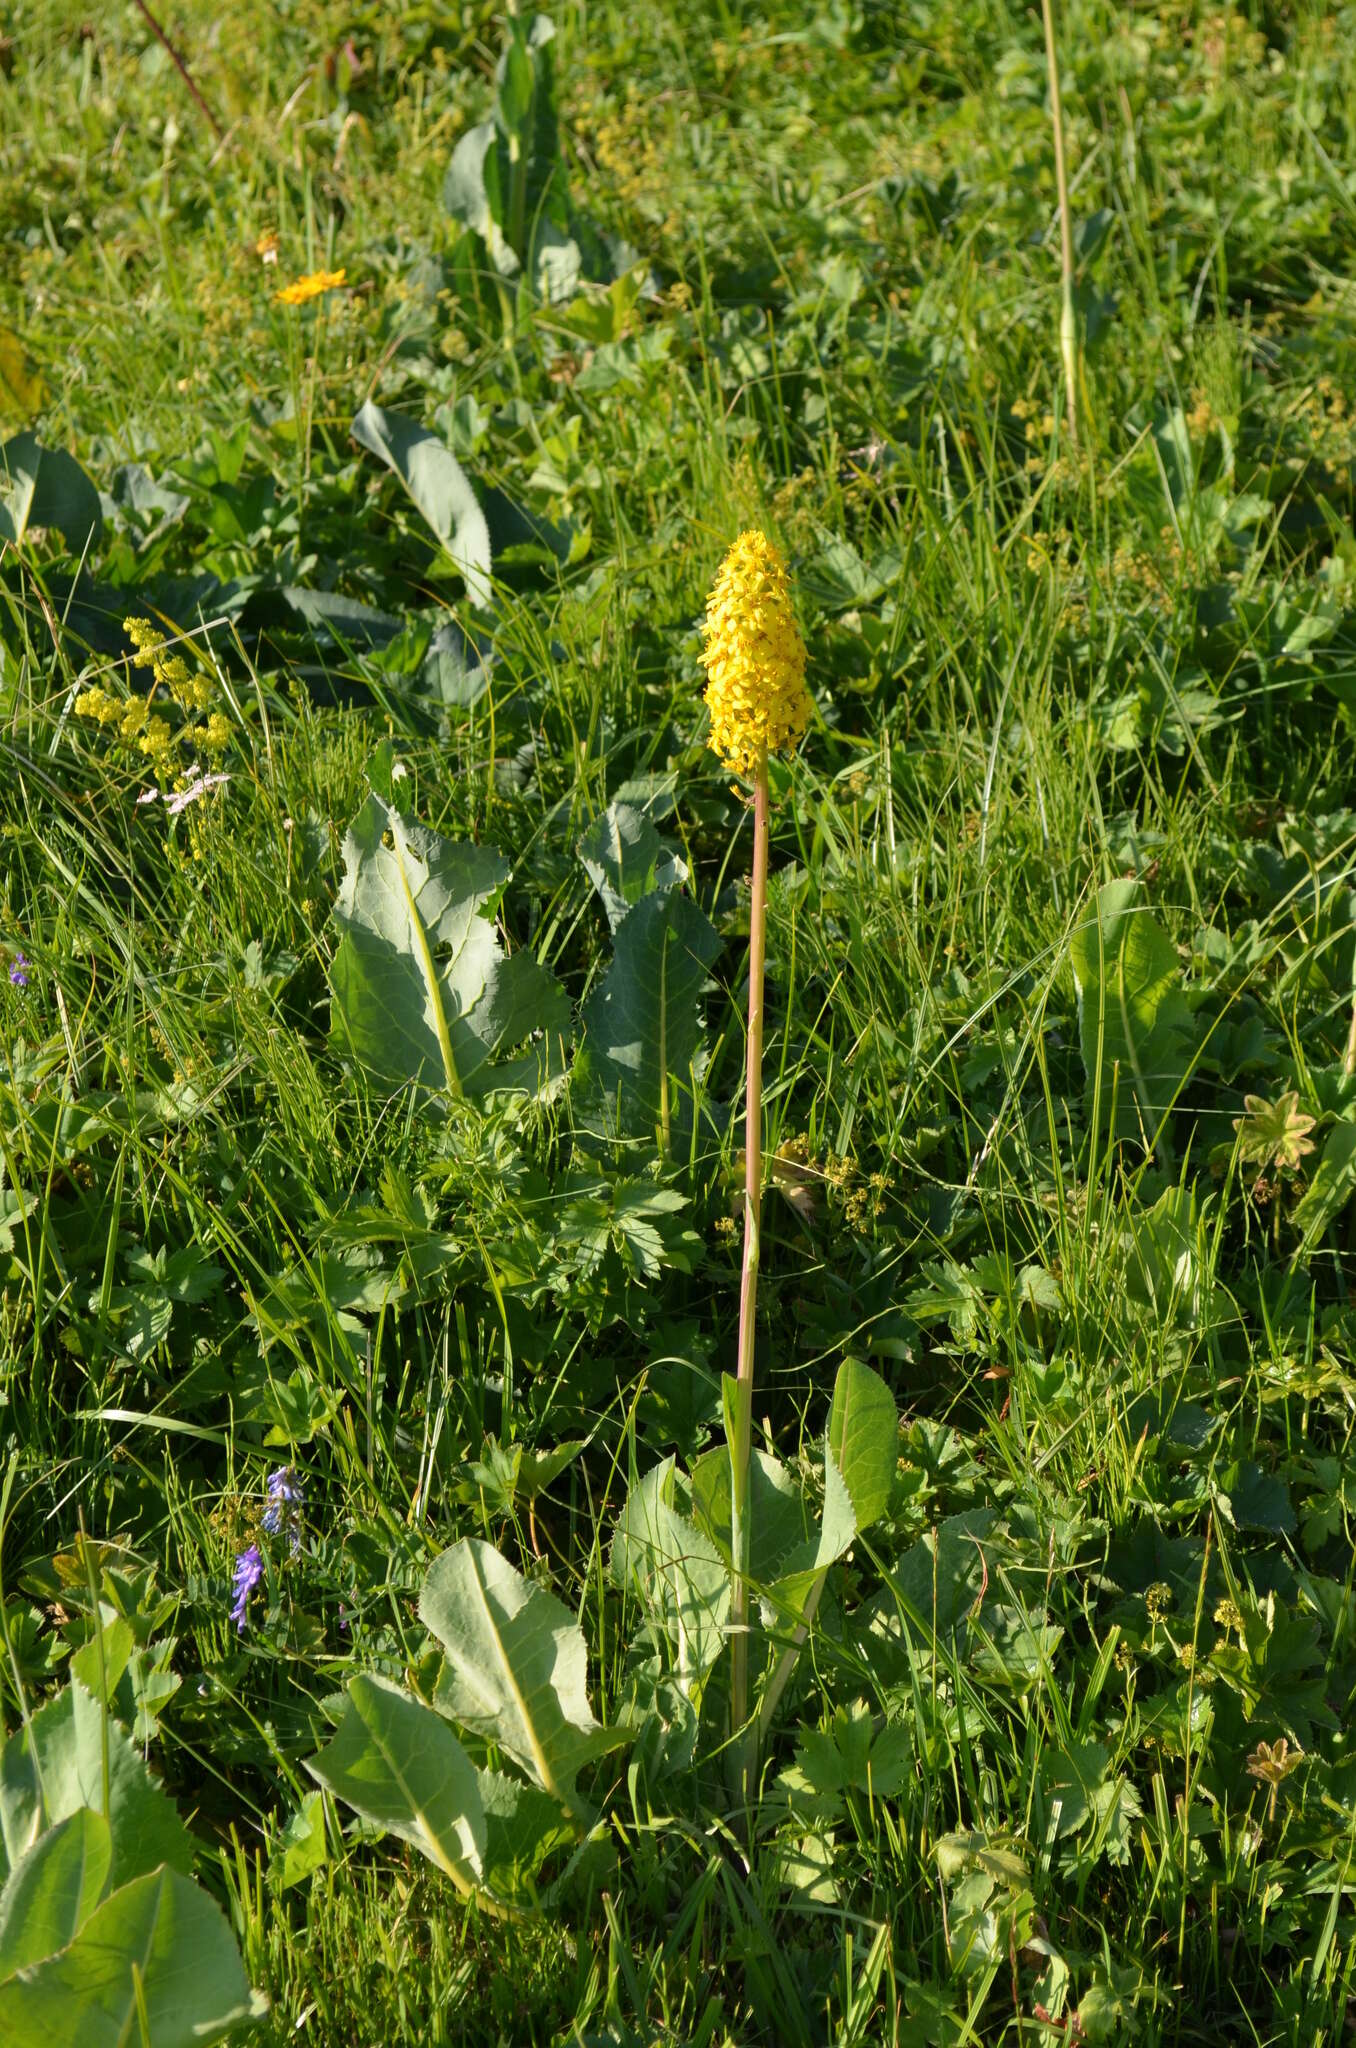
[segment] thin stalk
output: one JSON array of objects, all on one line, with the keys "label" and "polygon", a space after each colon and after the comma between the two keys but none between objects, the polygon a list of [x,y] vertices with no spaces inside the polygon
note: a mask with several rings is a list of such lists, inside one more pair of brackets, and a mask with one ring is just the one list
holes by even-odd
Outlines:
[{"label": "thin stalk", "polygon": [[738,1356],[732,1414],[726,1415],[732,1476],[731,1719],[735,1797],[747,1803],[756,1766],[757,1730],[748,1724],[749,1643],[748,1579],[751,1531],[749,1505],[757,1280],[759,1271],[762,1176],[761,1095],[764,1018],[765,939],[770,797],[766,755],[756,767],[750,932],[745,1134],[745,1233],[741,1284]]},{"label": "thin stalk", "polygon": [[1051,108],[1056,180],[1060,220],[1062,289],[1060,340],[1066,386],[1068,426],[1071,443],[1078,448],[1078,351],[1074,291],[1074,259],[1053,6],[1055,0],[1042,0],[1042,7]]},{"label": "thin stalk", "polygon": [[220,142],[225,139],[225,131],[192,76],[184,59],[165,31],[145,0],[137,0],[137,4],[144,19],[171,59],[190,93]]}]

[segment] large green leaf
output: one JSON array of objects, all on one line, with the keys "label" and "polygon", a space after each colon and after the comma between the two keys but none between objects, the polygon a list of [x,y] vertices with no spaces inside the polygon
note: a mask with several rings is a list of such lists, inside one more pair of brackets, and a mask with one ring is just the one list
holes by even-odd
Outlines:
[{"label": "large green leaf", "polygon": [[703,1035],[698,1000],[721,943],[713,926],[693,902],[674,887],[652,891],[629,909],[616,932],[612,967],[583,1009],[585,1045],[593,1074],[624,1130],[653,1133],[674,1110],[674,1088],[688,1088]]},{"label": "large green leaf", "polygon": [[469,130],[456,146],[443,187],[443,202],[449,212],[483,238],[495,267],[506,276],[525,270],[535,284],[547,283],[552,298],[568,298],[579,275],[580,256],[569,235],[570,217],[556,111],[552,48],[554,29],[548,16],[511,14],[507,24],[507,41],[496,72],[497,91],[493,119]]},{"label": "large green leaf", "polygon": [[[527,953],[505,956],[491,918],[510,870],[494,849],[450,842],[396,810],[374,791],[350,828],[344,846],[345,872],[334,912],[343,938],[334,962],[332,1027],[336,1036],[376,1078],[394,1087],[411,1082],[473,1096],[495,1089],[535,1090],[563,1066],[562,1035],[569,1023],[569,1003],[556,981]],[[537,1042],[514,1063],[499,1058],[531,1037]]]},{"label": "large green leaf", "polygon": [[1193,1023],[1183,992],[1180,962],[1166,934],[1139,900],[1140,884],[1123,880],[1107,884],[1098,893],[1095,914],[1077,927],[1071,940],[1071,958],[1076,988],[1080,1044],[1091,1098],[1100,1088],[1101,1116],[1108,1116],[1114,1088],[1118,1133],[1152,1147],[1190,1069],[1196,1040]]},{"label": "large green leaf", "polygon": [[857,1528],[863,1531],[880,1518],[888,1508],[898,1460],[898,1418],[893,1397],[879,1376],[861,1361],[845,1358],[837,1373],[828,1429],[828,1448],[850,1495]]},{"label": "large green leaf", "polygon": [[381,409],[368,400],[353,419],[351,431],[357,441],[392,469],[466,582],[467,593],[475,604],[488,604],[491,594],[491,543],[486,519],[471,485],[456,458],[437,435],[406,416]]},{"label": "large green leaf", "polygon": [[[679,1512],[674,1503],[675,1461],[669,1457],[632,1486],[616,1528],[612,1551],[612,1575],[640,1597],[646,1613],[660,1621],[673,1642],[677,1679],[688,1693],[709,1673],[723,1650],[731,1596],[730,1569],[713,1539]],[[717,1455],[729,1470],[723,1451]]]},{"label": "large green leaf", "polygon": [[475,1767],[447,1722],[427,1705],[384,1678],[363,1673],[350,1680],[345,1713],[329,1746],[306,1764],[319,1783],[367,1819],[415,1846],[466,1894],[481,1878],[488,1833]]},{"label": "large green leaf", "polygon": [[0,1893],[0,1981],[58,1952],[71,1942],[104,1895],[112,1861],[112,1838],[105,1818],[84,1807],[46,1831],[16,1863]]},{"label": "large green leaf", "polygon": [[509,1902],[531,1894],[531,1880],[548,1854],[575,1841],[576,1827],[562,1812],[557,1802],[539,1788],[499,1772],[481,1769],[477,1774],[486,1823],[487,1841],[484,1858],[484,1887],[495,1897]]},{"label": "large green leaf", "polygon": [[[152,2048],[202,2048],[266,2010],[262,2000],[250,1992],[231,1929],[222,1911],[202,1889],[163,1865],[111,1894],[90,1916],[75,1939],[59,1953],[0,1984],[0,2040],[9,2048],[132,2048],[146,2037]],[[143,2036],[134,1967],[139,1976],[140,1999],[148,2025]]]},{"label": "large green leaf", "polygon": [[435,1694],[437,1706],[469,1730],[505,1750],[549,1795],[578,1810],[577,1773],[587,1762],[629,1740],[626,1730],[600,1728],[587,1702],[585,1641],[576,1620],[545,1588],[531,1584],[489,1545],[468,1538],[442,1554],[429,1569],[419,1600],[420,1618],[444,1646],[446,1656]]},{"label": "large green leaf", "polygon": [[73,555],[83,555],[87,547],[97,544],[102,530],[102,511],[98,491],[78,462],[63,450],[43,447],[31,432],[23,432],[0,447],[0,539],[19,544],[31,528],[53,528],[61,533]]},{"label": "large green leaf", "polygon": [[687,879],[688,868],[671,844],[660,835],[647,814],[624,802],[614,802],[593,821],[579,842],[578,853],[603,902],[611,929],[615,932],[633,906],[650,893],[680,885]]},{"label": "large green leaf", "polygon": [[[103,1812],[103,1710],[76,1679],[7,1742],[0,1758],[0,1869],[7,1869],[30,1848],[45,1829],[86,1807]],[[192,1867],[192,1845],[171,1800],[160,1790],[119,1724],[108,1719],[109,1818],[114,1844],[110,1881],[116,1887],[164,1862],[187,1873]]]}]

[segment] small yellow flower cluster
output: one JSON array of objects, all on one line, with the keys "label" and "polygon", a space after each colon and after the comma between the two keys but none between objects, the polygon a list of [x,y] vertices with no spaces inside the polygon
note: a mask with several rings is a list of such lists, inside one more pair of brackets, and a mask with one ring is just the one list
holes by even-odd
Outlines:
[{"label": "small yellow flower cluster", "polygon": [[346,280],[346,269],[335,271],[321,271],[303,276],[278,291],[274,296],[278,302],[287,305],[300,305],[343,286]]},{"label": "small yellow flower cluster", "polygon": [[213,695],[211,682],[205,674],[192,675],[181,654],[166,655],[164,639],[149,620],[129,618],[124,621],[124,629],[137,651],[132,658],[134,666],[152,669],[153,686],[164,687],[184,711],[205,710]]},{"label": "small yellow flower cluster", "polygon": [[813,707],[805,682],[806,651],[792,609],[786,566],[778,550],[759,530],[742,533],[725,556],[709,597],[705,616],[703,661],[709,678],[705,698],[711,717],[709,744],[732,772],[752,777],[766,754],[792,748],[808,727]]},{"label": "small yellow flower cluster", "polygon": [[[215,691],[209,674],[192,672],[181,654],[167,652],[164,637],[151,621],[130,616],[122,625],[134,648],[133,665],[151,670],[151,683],[146,693],[120,697],[95,684],[76,695],[75,713],[105,727],[116,727],[118,736],[145,758],[158,785],[184,787],[179,749],[183,743],[202,748],[213,762],[220,760],[231,743],[232,724],[222,711],[213,709],[203,724],[192,723],[196,714],[207,711]],[[167,718],[151,710],[159,690],[185,715],[175,730]]]}]

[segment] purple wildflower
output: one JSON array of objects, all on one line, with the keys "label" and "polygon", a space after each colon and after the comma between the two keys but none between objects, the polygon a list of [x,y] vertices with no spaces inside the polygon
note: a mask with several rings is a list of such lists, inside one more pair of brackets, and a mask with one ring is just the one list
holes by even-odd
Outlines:
[{"label": "purple wildflower", "polygon": [[22,952],[17,952],[9,969],[9,979],[12,986],[19,988],[25,988],[29,985],[28,962]]},{"label": "purple wildflower", "polygon": [[229,1616],[235,1623],[239,1632],[243,1633],[246,1626],[246,1613],[250,1596],[262,1579],[264,1568],[262,1556],[257,1546],[251,1545],[236,1558],[233,1577],[234,1599]]},{"label": "purple wildflower", "polygon": [[304,1493],[299,1475],[293,1467],[285,1466],[270,1473],[267,1480],[268,1505],[262,1517],[262,1528],[270,1534],[276,1535],[286,1526],[293,1551],[300,1547],[300,1524]]}]

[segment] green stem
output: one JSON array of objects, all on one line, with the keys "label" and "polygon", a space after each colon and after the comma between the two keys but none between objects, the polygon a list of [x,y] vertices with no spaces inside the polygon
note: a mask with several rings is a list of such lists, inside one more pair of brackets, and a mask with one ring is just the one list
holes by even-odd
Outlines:
[{"label": "green stem", "polygon": [[761,1088],[764,1027],[764,989],[769,816],[769,787],[766,755],[755,770],[754,835],[750,927],[745,1136],[745,1236],[741,1285],[738,1357],[730,1448],[732,1479],[731,1726],[735,1796],[744,1804],[750,1799],[757,1758],[757,1729],[748,1722],[749,1639],[748,1575],[750,1554],[749,1475],[751,1456],[756,1300],[759,1264],[762,1178]]},{"label": "green stem", "polygon": [[1078,443],[1077,366],[1077,330],[1074,297],[1074,265],[1072,231],[1064,143],[1064,133],[1053,10],[1054,0],[1042,0],[1042,7],[1051,108],[1057,192],[1060,214],[1062,295],[1060,337],[1067,396],[1067,412],[1070,441],[1076,449]]}]

